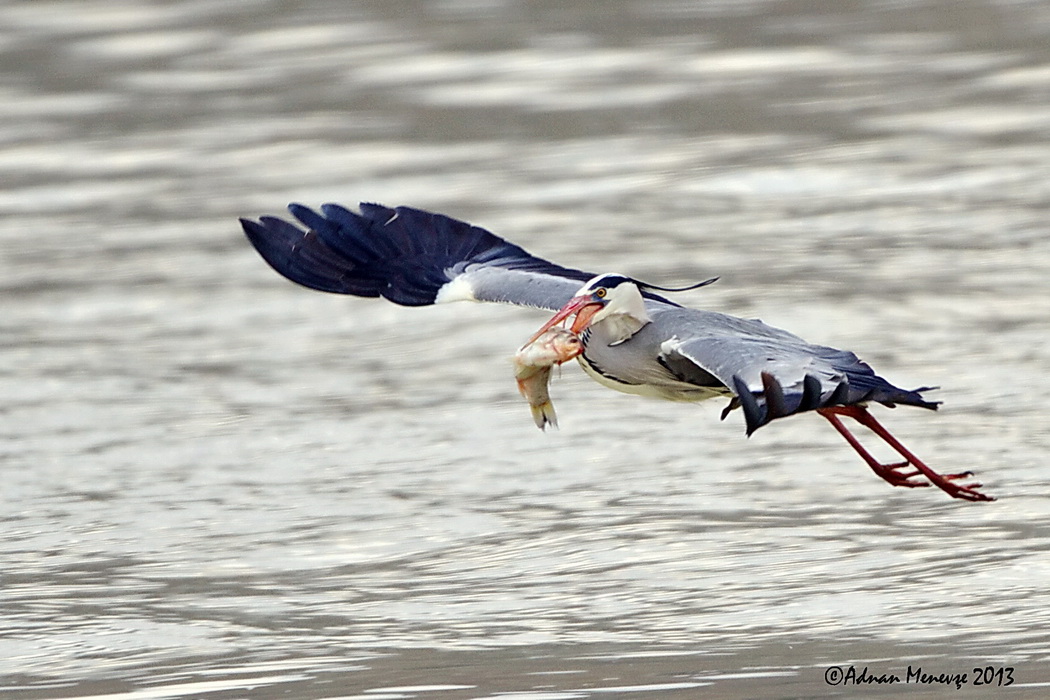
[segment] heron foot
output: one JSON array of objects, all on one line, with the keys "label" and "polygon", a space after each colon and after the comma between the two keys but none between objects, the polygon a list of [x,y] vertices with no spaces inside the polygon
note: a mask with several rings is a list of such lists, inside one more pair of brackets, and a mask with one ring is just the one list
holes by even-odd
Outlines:
[{"label": "heron foot", "polygon": [[[972,501],[992,501],[996,499],[978,491],[983,485],[978,482],[963,484],[957,482],[973,477],[973,472],[967,471],[942,475],[933,470],[906,448],[881,425],[863,406],[849,405],[824,407],[817,409],[847,441],[878,476],[892,485],[909,488],[935,486],[954,498]],[[871,455],[845,426],[839,416],[848,416],[868,428],[906,460],[898,463],[883,464]]]},{"label": "heron foot", "polygon": [[912,488],[931,486],[930,482],[923,479],[915,480],[915,478],[924,476],[920,470],[913,468],[908,471],[904,471],[907,467],[912,467],[911,463],[906,461],[892,464],[881,464],[874,460],[868,464],[878,476],[895,486]]}]

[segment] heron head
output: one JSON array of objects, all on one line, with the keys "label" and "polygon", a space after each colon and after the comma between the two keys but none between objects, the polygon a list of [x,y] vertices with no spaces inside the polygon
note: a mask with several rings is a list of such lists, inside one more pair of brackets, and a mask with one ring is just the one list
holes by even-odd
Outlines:
[{"label": "heron head", "polygon": [[650,321],[639,286],[633,279],[620,274],[606,273],[591,279],[530,339],[530,343],[547,330],[575,314],[571,329],[575,333],[580,333],[591,325],[607,319],[616,319],[622,322],[625,327],[623,338],[627,338]]}]

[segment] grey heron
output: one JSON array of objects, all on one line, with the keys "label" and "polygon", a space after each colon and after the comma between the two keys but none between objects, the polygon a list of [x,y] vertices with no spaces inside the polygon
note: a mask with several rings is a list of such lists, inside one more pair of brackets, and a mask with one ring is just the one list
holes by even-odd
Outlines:
[{"label": "grey heron", "polygon": [[[889,433],[868,411],[867,404],[906,405],[936,410],[938,403],[922,397],[931,386],[906,391],[881,378],[852,352],[806,342],[798,336],[756,320],[680,306],[665,295],[702,286],[715,280],[677,289],[659,287],[622,274],[596,274],[553,264],[481,228],[441,214],[413,208],[361,203],[359,214],[336,204],[324,204],[319,212],[295,203],[287,208],[301,226],[278,217],[240,220],[246,236],[269,265],[290,280],[316,290],[367,297],[383,297],[400,305],[419,306],[464,300],[509,303],[557,312],[535,335],[571,319],[571,330],[581,336],[584,351],[576,357],[586,373],[603,385],[627,393],[679,401],[699,401],[717,397],[730,399],[721,418],[738,408],[743,412],[747,435],[775,419],[813,410],[828,420],[879,477],[896,487],[937,487],[953,497],[973,501],[995,500],[979,491],[981,483],[967,483],[973,472],[941,474],[930,468]],[[844,418],[855,420],[892,448],[903,460],[885,464],[874,457],[845,425]]]}]

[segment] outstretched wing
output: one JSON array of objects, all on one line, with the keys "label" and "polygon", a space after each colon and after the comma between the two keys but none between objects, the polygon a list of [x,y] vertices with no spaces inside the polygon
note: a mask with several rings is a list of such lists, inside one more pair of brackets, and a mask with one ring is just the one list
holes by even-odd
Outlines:
[{"label": "outstretched wing", "polygon": [[594,274],[550,263],[481,228],[450,217],[407,207],[390,208],[363,202],[359,214],[335,204],[323,204],[320,213],[299,204],[289,205],[289,211],[306,229],[276,217],[261,217],[259,221],[241,219],[242,227],[253,246],[275,270],[292,281],[317,290],[367,297],[384,297],[400,305],[417,306],[460,300],[501,302],[553,310],[559,309]]},{"label": "outstretched wing", "polygon": [[931,387],[907,390],[895,386],[878,375],[852,352],[807,343],[796,336],[756,321],[748,321],[700,311],[707,318],[680,341],[676,336],[662,345],[660,363],[683,381],[694,381],[697,376],[717,379],[734,395],[722,418],[733,408],[741,407],[745,416],[748,435],[775,418],[829,406],[858,404],[873,401],[892,407],[898,403],[936,409],[938,403],[927,401],[920,394]]}]

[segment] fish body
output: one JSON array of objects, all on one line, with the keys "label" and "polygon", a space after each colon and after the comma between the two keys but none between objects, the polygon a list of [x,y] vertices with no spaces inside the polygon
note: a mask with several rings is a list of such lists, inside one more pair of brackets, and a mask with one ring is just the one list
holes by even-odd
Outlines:
[{"label": "fish body", "polygon": [[578,335],[564,328],[556,327],[548,330],[518,351],[514,358],[515,375],[520,393],[528,401],[536,426],[544,430],[547,424],[557,427],[557,418],[549,393],[549,385],[552,368],[576,357],[583,352],[583,343]]}]

